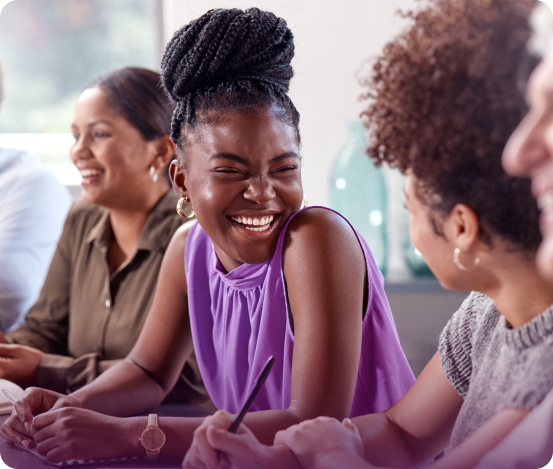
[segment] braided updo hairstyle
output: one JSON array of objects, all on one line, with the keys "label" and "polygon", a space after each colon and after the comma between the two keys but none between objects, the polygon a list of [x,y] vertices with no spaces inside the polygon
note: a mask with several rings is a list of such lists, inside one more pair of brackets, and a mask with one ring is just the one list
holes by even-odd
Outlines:
[{"label": "braided updo hairstyle", "polygon": [[295,128],[299,145],[299,114],[287,94],[293,71],[290,63],[294,53],[293,36],[284,19],[277,17],[272,13],[253,8],[244,11],[239,9],[214,9],[178,30],[167,45],[161,64],[162,82],[167,94],[176,104],[171,125],[171,137],[181,151],[186,143],[186,133],[202,123],[211,123],[215,118],[210,111],[234,112],[239,111],[254,111],[262,107],[270,107],[276,117]]},{"label": "braided updo hairstyle", "polygon": [[433,210],[431,219],[436,233],[440,234],[440,219],[447,217],[458,202],[468,206],[478,215],[481,239],[491,245],[492,235],[497,235],[518,251],[535,252],[541,240],[538,221],[539,213],[530,189],[530,181],[507,176],[501,165],[502,151],[508,139],[527,111],[525,102],[517,87],[521,58],[531,32],[528,18],[536,0],[425,0],[423,9],[405,15],[411,24],[404,32],[386,46],[364,82],[368,105],[363,115],[370,134],[368,153],[377,165],[385,162],[403,172],[411,171],[417,181],[416,192],[419,199]]}]

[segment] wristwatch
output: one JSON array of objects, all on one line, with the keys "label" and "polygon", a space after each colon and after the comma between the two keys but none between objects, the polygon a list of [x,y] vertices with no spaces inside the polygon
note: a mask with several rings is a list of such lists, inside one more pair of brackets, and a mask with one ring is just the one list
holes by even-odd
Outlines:
[{"label": "wristwatch", "polygon": [[139,440],[146,451],[148,459],[154,460],[158,457],[160,450],[164,445],[166,441],[166,436],[159,426],[157,414],[149,414],[148,419],[148,425],[144,431],[143,431]]}]

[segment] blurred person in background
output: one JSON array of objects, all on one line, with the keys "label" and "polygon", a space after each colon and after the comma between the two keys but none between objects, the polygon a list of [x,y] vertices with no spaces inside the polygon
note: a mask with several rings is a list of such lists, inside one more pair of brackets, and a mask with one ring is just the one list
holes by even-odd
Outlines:
[{"label": "blurred person in background", "polygon": [[[539,270],[545,278],[553,279],[553,43],[551,39],[553,29],[550,21],[548,31],[542,31],[542,42],[545,35],[549,37],[549,46],[544,58],[531,76],[527,86],[526,97],[530,110],[509,140],[503,155],[503,164],[507,172],[513,175],[531,177],[533,193],[537,200],[541,212],[540,223],[543,240],[537,253],[536,260]],[[481,460],[478,469],[499,468],[503,469],[528,468],[541,468],[553,459],[553,392],[550,392],[543,402],[528,415],[496,448]]]},{"label": "blurred person in background", "polygon": [[[64,220],[71,205],[71,197],[67,189],[61,185],[40,159],[22,150],[2,148],[0,137],[0,331],[5,332],[22,324],[25,314],[37,299],[62,230]],[[0,63],[0,106],[3,98],[2,71]]]},{"label": "blurred person in background", "polygon": [[[166,168],[174,156],[175,146],[169,135],[173,107],[159,86],[160,74],[140,68],[124,68],[101,76],[82,92],[77,101],[72,129],[75,140],[69,155],[82,176],[82,201],[76,202],[70,211],[39,298],[27,315],[25,323],[5,336],[6,344],[0,344],[0,376],[24,387],[36,385],[63,393],[69,393],[89,383],[104,371],[125,358],[137,340],[151,305],[163,256],[172,237],[183,221],[175,211],[177,199],[166,177]],[[171,395],[179,402],[201,403],[206,395],[193,358],[189,358]]]}]

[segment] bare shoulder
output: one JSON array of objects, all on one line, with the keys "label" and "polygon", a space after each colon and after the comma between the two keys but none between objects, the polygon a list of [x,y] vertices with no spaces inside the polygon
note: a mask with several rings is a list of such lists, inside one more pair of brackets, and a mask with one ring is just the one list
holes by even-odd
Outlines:
[{"label": "bare shoulder", "polygon": [[196,220],[189,220],[180,226],[176,231],[171,241],[167,251],[172,253],[181,252],[184,254],[185,248],[189,233],[193,227],[197,222]]},{"label": "bare shoulder", "polygon": [[184,260],[186,244],[190,231],[197,222],[196,220],[192,220],[185,223],[177,229],[170,242],[164,257],[160,273],[160,279],[166,282],[183,288],[186,293],[186,278],[184,264]]},{"label": "bare shoulder", "polygon": [[338,256],[346,256],[346,261],[364,266],[364,257],[357,237],[349,223],[340,215],[333,211],[322,208],[313,208],[297,214],[290,223],[285,235],[283,251],[283,262],[294,262],[301,259],[305,260],[306,256],[329,259]]}]

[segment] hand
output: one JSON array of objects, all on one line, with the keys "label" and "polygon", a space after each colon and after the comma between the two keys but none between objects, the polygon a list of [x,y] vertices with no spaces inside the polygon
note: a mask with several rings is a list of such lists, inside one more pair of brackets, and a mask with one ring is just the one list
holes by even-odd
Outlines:
[{"label": "hand", "polygon": [[13,344],[0,344],[0,378],[9,380],[19,385],[24,388],[36,384],[38,372],[38,368],[44,353],[37,349],[23,345]]},{"label": "hand", "polygon": [[[65,407],[47,412],[35,417],[31,429],[38,452],[53,463],[76,459],[76,460],[113,458],[131,454],[133,450],[132,443],[134,439],[129,436],[129,432],[124,430],[122,419],[102,414],[86,409],[71,407]],[[139,444],[136,440],[135,446]]]},{"label": "hand", "polygon": [[75,399],[70,396],[66,396],[55,392],[39,388],[28,388],[25,392],[22,398],[17,401],[11,416],[3,424],[0,434],[7,442],[15,443],[27,447],[31,447],[33,442],[31,435],[31,426],[35,417],[54,408],[67,407],[71,406],[76,407],[81,407],[81,404]]},{"label": "hand", "polygon": [[292,451],[304,468],[324,467],[323,461],[332,456],[336,460],[342,460],[346,457],[334,457],[338,455],[349,455],[354,454],[362,459],[364,454],[363,444],[358,429],[348,418],[341,423],[336,419],[325,417],[320,417],[316,419],[302,422],[276,434],[274,445],[285,445]]},{"label": "hand", "polygon": [[[185,457],[182,465],[182,469],[233,468],[248,469],[269,468],[272,457],[271,448],[260,443],[249,429],[241,424],[236,434],[229,433],[228,429],[234,421],[234,416],[225,411],[218,411],[213,416],[207,417],[194,433],[194,439],[190,448]],[[218,464],[217,458],[217,449],[224,451],[224,455]]]}]

